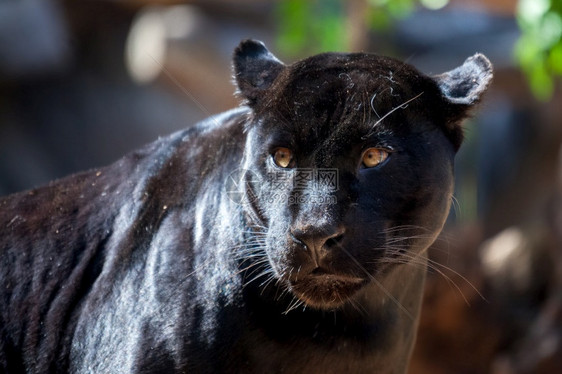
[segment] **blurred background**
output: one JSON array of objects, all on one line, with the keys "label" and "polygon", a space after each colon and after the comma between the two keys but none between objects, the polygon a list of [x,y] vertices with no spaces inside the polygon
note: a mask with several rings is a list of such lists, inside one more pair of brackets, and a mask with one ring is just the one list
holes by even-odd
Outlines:
[{"label": "blurred background", "polygon": [[0,0],[0,195],[31,188],[73,172],[107,164],[155,138],[186,127],[207,116],[238,105],[231,80],[230,54],[240,40],[249,37],[262,40],[285,63],[321,51],[369,51],[406,60],[428,74],[437,74],[455,67],[477,51],[486,54],[496,67],[493,85],[473,118],[466,122],[466,141],[458,155],[456,200],[446,229],[430,251],[431,263],[418,340],[410,370],[411,374],[470,373],[562,373],[562,36],[562,0],[342,0],[310,1],[211,0],[189,1],[163,0]]}]

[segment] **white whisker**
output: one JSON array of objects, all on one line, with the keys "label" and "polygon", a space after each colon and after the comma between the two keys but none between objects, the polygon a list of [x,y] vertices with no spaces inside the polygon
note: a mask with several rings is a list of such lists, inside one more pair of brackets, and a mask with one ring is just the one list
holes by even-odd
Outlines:
[{"label": "white whisker", "polygon": [[403,109],[411,102],[415,100],[421,96],[425,92],[422,92],[417,95],[413,97],[401,104],[395,107],[381,117],[379,119],[372,127],[371,131],[366,135],[362,138],[366,138],[373,134],[374,128],[379,124],[387,117],[399,109]]}]

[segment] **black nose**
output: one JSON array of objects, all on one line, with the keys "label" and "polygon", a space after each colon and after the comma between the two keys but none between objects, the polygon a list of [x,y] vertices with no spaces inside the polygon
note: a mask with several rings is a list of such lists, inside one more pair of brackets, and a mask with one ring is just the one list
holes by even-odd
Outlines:
[{"label": "black nose", "polygon": [[323,225],[321,226],[309,225],[291,228],[290,232],[292,237],[295,242],[306,247],[310,254],[319,266],[319,261],[332,249],[337,247],[343,239],[343,235],[345,231],[343,227],[335,225]]}]

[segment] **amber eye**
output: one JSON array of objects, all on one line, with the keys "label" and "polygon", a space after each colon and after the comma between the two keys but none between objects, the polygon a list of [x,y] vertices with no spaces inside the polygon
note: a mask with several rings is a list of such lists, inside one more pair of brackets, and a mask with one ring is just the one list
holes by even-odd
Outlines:
[{"label": "amber eye", "polygon": [[274,155],[273,154],[273,159],[276,165],[283,168],[286,168],[290,166],[293,159],[293,154],[291,150],[287,148],[281,147],[276,149]]},{"label": "amber eye", "polygon": [[386,160],[388,156],[388,152],[383,149],[377,148],[369,148],[363,153],[362,160],[362,164],[367,168],[371,168],[376,166],[380,164]]}]

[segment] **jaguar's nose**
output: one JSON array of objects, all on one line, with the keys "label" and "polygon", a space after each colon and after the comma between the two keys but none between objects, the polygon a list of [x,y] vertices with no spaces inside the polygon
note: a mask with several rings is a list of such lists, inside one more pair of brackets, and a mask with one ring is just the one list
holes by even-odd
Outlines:
[{"label": "jaguar's nose", "polygon": [[293,241],[305,247],[318,267],[322,259],[329,251],[339,246],[343,238],[345,230],[343,227],[334,225],[328,225],[320,226],[309,225],[305,226],[297,227],[291,229],[290,232]]}]

